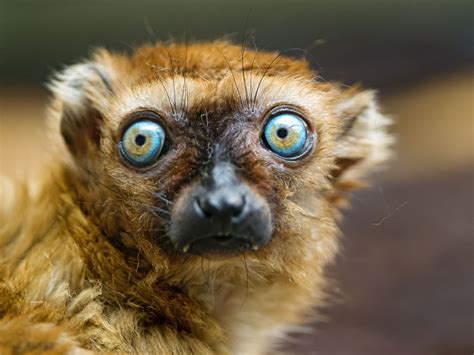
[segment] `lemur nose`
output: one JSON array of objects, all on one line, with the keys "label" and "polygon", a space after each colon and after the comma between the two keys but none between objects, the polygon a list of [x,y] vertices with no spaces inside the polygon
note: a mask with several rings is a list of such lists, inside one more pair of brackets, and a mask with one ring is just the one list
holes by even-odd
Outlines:
[{"label": "lemur nose", "polygon": [[270,240],[272,233],[272,218],[269,204],[243,180],[238,176],[235,166],[227,162],[218,162],[211,169],[200,184],[196,184],[194,188],[185,195],[182,200],[177,203],[173,211],[169,236],[176,248],[182,252],[201,255],[242,253],[262,246]]},{"label": "lemur nose", "polygon": [[210,191],[204,195],[197,198],[196,208],[198,209],[198,213],[204,218],[213,219],[230,220],[235,219],[242,215],[246,202],[244,194],[238,189],[221,188],[219,189]]}]

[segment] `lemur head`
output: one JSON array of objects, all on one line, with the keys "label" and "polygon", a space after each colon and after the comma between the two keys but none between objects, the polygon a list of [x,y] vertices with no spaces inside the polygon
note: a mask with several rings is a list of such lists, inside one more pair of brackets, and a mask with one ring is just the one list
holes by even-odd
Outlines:
[{"label": "lemur head", "polygon": [[163,44],[141,47],[130,55],[118,55],[100,49],[89,61],[69,67],[58,76],[51,86],[55,96],[54,115],[68,151],[68,181],[85,214],[122,251],[139,251],[152,265],[155,258],[203,257],[215,260],[230,260],[242,254],[280,264],[297,263],[303,259],[329,260],[335,248],[337,211],[335,205],[353,183],[386,158],[389,139],[385,131],[388,120],[378,112],[372,92],[320,81],[306,61],[269,52],[245,50],[224,42],[187,45]]}]

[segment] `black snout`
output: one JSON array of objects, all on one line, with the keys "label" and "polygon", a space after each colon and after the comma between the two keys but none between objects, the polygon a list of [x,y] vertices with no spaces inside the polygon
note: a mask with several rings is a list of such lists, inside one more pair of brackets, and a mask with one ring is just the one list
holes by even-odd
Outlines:
[{"label": "black snout", "polygon": [[220,253],[236,253],[245,251],[249,249],[256,249],[269,241],[272,231],[271,213],[267,202],[238,177],[234,166],[229,163],[217,163],[200,185],[196,186],[188,196],[183,196],[173,211],[170,232],[170,238],[175,246],[181,251],[197,254]]}]

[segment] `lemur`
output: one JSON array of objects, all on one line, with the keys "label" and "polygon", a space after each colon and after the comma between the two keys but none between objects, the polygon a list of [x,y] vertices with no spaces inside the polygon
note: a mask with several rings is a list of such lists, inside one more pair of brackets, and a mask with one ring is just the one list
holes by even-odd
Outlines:
[{"label": "lemur", "polygon": [[49,85],[53,97],[48,112],[51,156],[34,193],[23,187],[3,183],[0,222],[0,353],[5,354],[80,354],[105,353],[170,354],[270,354],[288,332],[311,319],[312,310],[331,301],[325,296],[329,283],[324,270],[338,252],[340,207],[346,203],[348,194],[388,158],[392,139],[387,128],[391,120],[379,111],[374,92],[322,80],[306,60],[275,52],[251,50],[223,41],[187,44],[159,43],[145,45],[125,54],[98,49],[89,58],[58,73]]}]

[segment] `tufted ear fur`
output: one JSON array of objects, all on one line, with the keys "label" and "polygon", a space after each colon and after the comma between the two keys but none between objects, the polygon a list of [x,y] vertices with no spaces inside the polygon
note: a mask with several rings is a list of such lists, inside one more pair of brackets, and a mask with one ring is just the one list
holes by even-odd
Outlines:
[{"label": "tufted ear fur", "polygon": [[82,159],[97,146],[99,141],[100,124],[103,118],[102,114],[108,96],[113,95],[113,81],[116,76],[112,66],[97,55],[95,60],[70,66],[55,76],[49,87],[54,96],[53,107],[60,119],[60,130],[67,147],[76,159]]},{"label": "tufted ear fur", "polygon": [[337,168],[333,172],[332,176],[336,183],[340,189],[349,189],[369,173],[380,168],[390,155],[389,147],[393,144],[393,140],[386,130],[391,122],[390,118],[382,114],[379,109],[376,101],[376,97],[374,91],[359,91],[356,89],[350,89],[345,92],[336,106],[336,116],[341,118],[344,122],[341,133],[335,145],[334,154],[336,157]]}]

